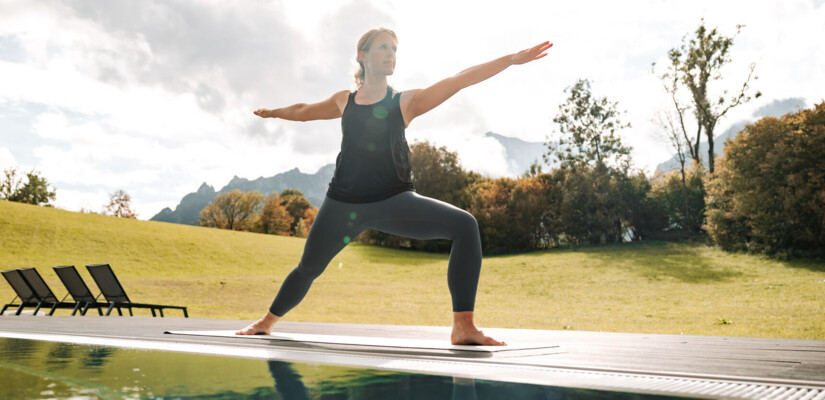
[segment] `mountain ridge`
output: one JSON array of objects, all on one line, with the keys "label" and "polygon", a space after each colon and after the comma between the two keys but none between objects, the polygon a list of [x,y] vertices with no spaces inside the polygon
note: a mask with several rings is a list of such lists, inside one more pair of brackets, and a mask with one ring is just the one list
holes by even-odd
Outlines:
[{"label": "mountain ridge", "polygon": [[[230,192],[236,189],[246,192],[252,190],[268,195],[274,192],[281,192],[286,189],[296,189],[301,191],[313,206],[319,207],[323,201],[327,189],[335,170],[335,164],[329,164],[322,167],[314,174],[307,174],[302,172],[297,168],[282,172],[268,178],[260,177],[253,180],[234,176],[224,187],[217,191],[210,185],[203,183],[196,192],[190,193],[183,197],[174,210],[168,207],[164,208],[149,220],[192,225],[198,225],[199,212],[205,207],[219,194]],[[497,140],[504,148],[508,163],[507,175],[514,176],[519,176],[529,169],[530,165],[539,158],[544,151],[544,142],[528,142],[517,138],[509,137],[491,132],[487,132],[484,137],[491,137]]]}]

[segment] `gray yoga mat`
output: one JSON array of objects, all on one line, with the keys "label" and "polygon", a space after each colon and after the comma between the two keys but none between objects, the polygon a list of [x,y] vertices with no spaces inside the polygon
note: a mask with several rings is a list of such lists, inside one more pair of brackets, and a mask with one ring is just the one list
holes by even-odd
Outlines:
[{"label": "gray yoga mat", "polygon": [[281,341],[287,341],[307,343],[318,343],[338,345],[394,348],[440,350],[452,350],[491,353],[504,352],[516,350],[539,349],[555,348],[559,346],[530,343],[510,343],[506,346],[451,345],[448,340],[411,339],[378,337],[356,336],[310,334],[274,332],[270,335],[235,335],[235,331],[227,330],[213,330],[209,331],[166,331],[167,334],[236,338]]}]

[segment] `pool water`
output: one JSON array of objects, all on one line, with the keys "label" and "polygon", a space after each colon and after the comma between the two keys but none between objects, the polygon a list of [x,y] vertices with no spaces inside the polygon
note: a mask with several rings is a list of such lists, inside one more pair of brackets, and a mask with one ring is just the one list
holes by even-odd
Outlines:
[{"label": "pool water", "polygon": [[0,399],[152,399],[156,398],[191,399],[387,399],[395,400],[420,399],[649,399],[670,397],[588,390],[395,372],[372,369],[233,357],[84,345],[55,342],[0,338]]}]

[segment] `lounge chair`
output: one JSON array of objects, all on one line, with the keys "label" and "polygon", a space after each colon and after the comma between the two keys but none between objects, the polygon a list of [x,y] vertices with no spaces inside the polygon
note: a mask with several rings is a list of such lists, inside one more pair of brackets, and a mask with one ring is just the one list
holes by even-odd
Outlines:
[{"label": "lounge chair", "polygon": [[84,316],[90,307],[97,308],[99,315],[103,315],[101,307],[108,307],[110,303],[104,302],[98,302],[96,298],[85,283],[74,266],[58,266],[53,268],[56,273],[70,294],[78,305],[73,311],[72,316],[78,311]]},{"label": "lounge chair", "polygon": [[[9,307],[18,307],[15,315],[20,315],[23,309],[27,307],[39,307],[40,302],[32,289],[17,269],[0,272],[12,288],[16,294],[16,297],[9,303],[4,305],[0,313],[1,316]],[[20,304],[14,304],[16,299],[20,299]]]},{"label": "lounge chair", "polygon": [[64,309],[72,309],[76,310],[79,305],[75,302],[66,302],[65,300],[69,295],[68,293],[59,301],[52,291],[35,268],[18,269],[20,274],[34,292],[38,299],[39,303],[34,312],[34,316],[42,306],[48,307],[52,306],[48,314],[50,316],[54,314],[55,310],[59,308]]},{"label": "lounge chair", "polygon": [[151,310],[153,317],[157,316],[154,311],[158,310],[163,318],[163,309],[168,308],[175,309],[179,309],[183,311],[184,317],[188,318],[187,307],[140,303],[134,303],[130,301],[118,279],[115,275],[109,264],[100,264],[98,265],[87,265],[87,268],[100,289],[103,295],[109,303],[109,307],[105,315],[109,315],[114,308],[118,308],[119,314],[121,307],[129,309],[130,317],[132,314],[132,308],[147,308]]}]

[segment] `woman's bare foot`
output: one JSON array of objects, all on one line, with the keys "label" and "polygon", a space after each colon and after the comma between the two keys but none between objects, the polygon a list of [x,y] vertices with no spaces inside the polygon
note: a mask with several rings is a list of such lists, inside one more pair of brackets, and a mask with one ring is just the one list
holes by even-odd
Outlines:
[{"label": "woman's bare foot", "polygon": [[270,312],[266,312],[268,313],[262,317],[245,328],[235,333],[237,335],[267,335],[271,334],[271,330],[273,325],[278,321],[279,317]]},{"label": "woman's bare foot", "polygon": [[474,312],[454,312],[454,318],[453,329],[451,335],[451,343],[454,345],[481,345],[506,346],[506,342],[501,342],[484,335],[482,331],[478,330],[475,326],[472,319]]}]

